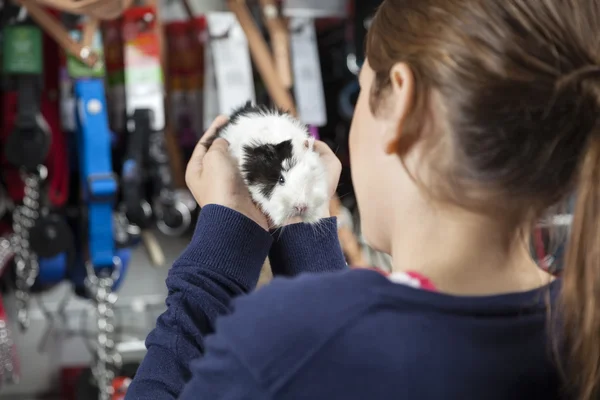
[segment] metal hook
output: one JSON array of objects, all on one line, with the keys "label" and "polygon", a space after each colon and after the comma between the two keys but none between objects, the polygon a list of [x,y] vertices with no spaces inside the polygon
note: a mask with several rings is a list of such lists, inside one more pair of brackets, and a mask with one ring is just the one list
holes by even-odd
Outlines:
[{"label": "metal hook", "polygon": [[[120,276],[121,271],[122,267],[122,263],[120,257],[116,256],[112,257],[113,268],[110,277],[114,281],[118,280]],[[92,263],[93,262],[89,261],[85,263],[86,273],[87,271],[87,277],[91,279],[91,283],[99,278],[96,274]]]},{"label": "metal hook", "polygon": [[15,21],[20,22],[22,22],[26,20],[28,16],[28,14],[27,10],[24,6],[20,6],[20,8],[15,20]]},{"label": "metal hook", "polygon": [[[49,342],[56,330],[55,323],[57,316],[62,326],[67,326],[67,316],[65,312],[66,308],[72,297],[72,291],[67,291],[58,305],[56,311],[52,312],[44,306],[40,295],[36,299],[44,317],[47,321],[46,328],[38,344],[38,352],[45,353],[47,349]],[[60,331],[58,333],[64,333],[64,331]]]},{"label": "metal hook", "polygon": [[215,34],[211,33],[209,28],[209,39],[212,40],[217,40],[228,39],[230,35],[230,33],[235,23],[231,23],[224,31],[223,33],[219,33]]},{"label": "metal hook", "polygon": [[[312,21],[309,19],[293,19],[291,20],[290,21],[289,32],[292,34],[297,34],[301,33],[310,25]],[[291,21],[296,21],[300,22],[295,25],[292,25]]]}]

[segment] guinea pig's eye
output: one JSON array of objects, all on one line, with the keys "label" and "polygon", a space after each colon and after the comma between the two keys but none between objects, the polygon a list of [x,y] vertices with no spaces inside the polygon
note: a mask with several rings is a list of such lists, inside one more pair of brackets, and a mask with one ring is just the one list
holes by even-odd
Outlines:
[{"label": "guinea pig's eye", "polygon": [[281,177],[280,175],[279,180],[278,182],[283,185],[285,183],[285,179],[282,175]]}]

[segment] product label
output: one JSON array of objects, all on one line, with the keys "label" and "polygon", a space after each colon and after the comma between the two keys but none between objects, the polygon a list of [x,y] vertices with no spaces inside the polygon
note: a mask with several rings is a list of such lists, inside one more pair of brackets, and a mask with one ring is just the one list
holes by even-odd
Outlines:
[{"label": "product label", "polygon": [[234,14],[227,12],[216,12],[207,14],[207,20],[209,33],[213,71],[216,78],[218,95],[219,113],[229,114],[236,108],[249,101],[255,102],[255,94],[251,60],[246,37]]},{"label": "product label", "polygon": [[136,7],[128,10],[124,16],[123,32],[124,44],[126,108],[129,115],[136,109],[146,108],[153,111],[152,128],[157,131],[165,128],[164,95],[163,77],[160,58],[160,44],[156,29],[156,13],[152,7]]},{"label": "product label", "polygon": [[3,29],[3,69],[5,74],[41,74],[43,69],[42,31],[36,25],[9,25]]},{"label": "product label", "polygon": [[290,38],[292,59],[292,67],[295,80],[294,89],[294,94],[296,99],[298,115],[301,120],[306,124],[317,126],[324,126],[327,122],[327,118],[324,91],[314,23],[312,19],[300,18],[293,18],[289,20],[292,33]]},{"label": "product label", "polygon": [[283,13],[287,16],[291,17],[314,18],[325,18],[330,17],[343,18],[347,16],[348,6],[348,0],[329,0],[325,1],[321,0],[283,0]]}]

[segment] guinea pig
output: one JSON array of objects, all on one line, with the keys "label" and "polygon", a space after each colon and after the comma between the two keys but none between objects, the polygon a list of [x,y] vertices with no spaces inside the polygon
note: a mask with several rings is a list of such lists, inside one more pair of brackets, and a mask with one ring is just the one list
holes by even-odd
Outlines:
[{"label": "guinea pig", "polygon": [[219,129],[215,137],[224,138],[229,144],[229,151],[238,163],[241,174],[254,201],[270,220],[272,227],[279,227],[293,217],[299,217],[303,223],[317,223],[328,207],[328,192],[326,172],[318,154],[314,149],[314,140],[310,135],[306,126],[286,112],[260,105],[253,105],[249,102],[231,114],[228,122]]}]

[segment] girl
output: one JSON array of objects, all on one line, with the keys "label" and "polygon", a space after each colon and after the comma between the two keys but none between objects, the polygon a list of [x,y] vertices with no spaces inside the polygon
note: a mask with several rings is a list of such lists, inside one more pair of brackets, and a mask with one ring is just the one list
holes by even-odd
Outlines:
[{"label": "girl", "polygon": [[[600,191],[600,0],[385,0],[374,17],[367,39],[367,59],[360,76],[361,90],[350,134],[352,171],[364,235],[372,246],[393,256],[394,273],[389,278],[370,270],[347,270],[337,241],[335,220],[324,214],[321,229],[291,223],[280,236],[271,237],[265,217],[252,204],[221,139],[207,153],[199,145],[187,170],[187,183],[203,209],[192,242],[169,273],[167,308],[147,340],[148,352],[128,392],[127,399],[426,399],[595,399],[599,395],[600,355]],[[576,190],[577,202],[563,280],[555,280],[537,267],[529,255],[527,241],[533,222]],[[255,293],[229,301],[254,287],[263,261],[269,252],[275,274],[291,276],[306,272],[331,272],[279,279]],[[319,148],[329,167],[332,192],[340,172],[334,156],[320,144]]]}]

